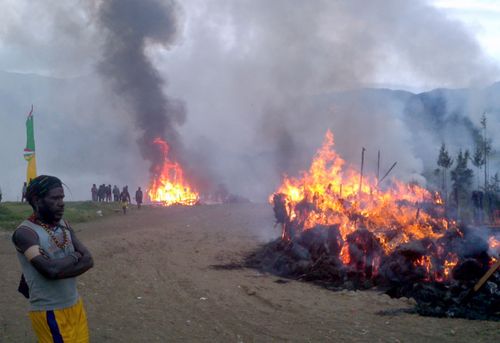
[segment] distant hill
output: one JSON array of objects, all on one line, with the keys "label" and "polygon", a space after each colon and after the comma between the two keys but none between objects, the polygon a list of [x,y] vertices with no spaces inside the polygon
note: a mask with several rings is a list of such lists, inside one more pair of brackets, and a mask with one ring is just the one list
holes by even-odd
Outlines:
[{"label": "distant hill", "polygon": [[[183,139],[205,156],[205,166],[216,179],[215,183],[226,183],[231,192],[253,199],[262,199],[274,189],[284,173],[295,175],[307,168],[327,129],[331,129],[335,137],[337,151],[349,162],[355,166],[359,164],[361,147],[367,148],[366,159],[367,172],[373,171],[376,165],[377,150],[381,150],[383,169],[398,161],[393,175],[408,179],[429,179],[436,166],[437,154],[442,143],[446,143],[451,154],[455,155],[459,149],[474,149],[474,143],[481,131],[480,118],[485,112],[488,119],[488,134],[496,151],[500,151],[500,141],[495,135],[500,129],[500,81],[484,88],[450,89],[442,88],[420,93],[386,88],[365,88],[339,92],[301,95],[292,103],[271,111],[281,112],[275,121],[260,123],[261,119],[274,113],[256,113],[254,117],[241,119],[251,121],[246,125],[258,144],[244,151],[238,151],[237,146],[219,146],[208,137],[202,147],[196,143],[198,138],[185,134]],[[26,166],[21,154],[25,144],[24,121],[31,104],[35,104],[37,148],[40,154],[40,171],[56,173],[67,179],[79,175],[72,188],[75,200],[86,200],[91,183],[146,184],[148,177],[148,164],[142,158],[136,144],[137,133],[126,102],[106,91],[96,74],[69,79],[61,79],[29,74],[20,74],[0,71],[0,134],[3,145],[0,149],[0,183],[6,199],[17,199]],[[500,169],[496,152],[490,167],[492,174]],[[187,119],[196,125],[196,115],[188,112]],[[187,93],[183,98],[189,111],[190,99]],[[201,166],[200,159],[195,159],[193,165]],[[226,115],[238,116],[237,110]],[[211,107],[207,102],[207,114]]]}]

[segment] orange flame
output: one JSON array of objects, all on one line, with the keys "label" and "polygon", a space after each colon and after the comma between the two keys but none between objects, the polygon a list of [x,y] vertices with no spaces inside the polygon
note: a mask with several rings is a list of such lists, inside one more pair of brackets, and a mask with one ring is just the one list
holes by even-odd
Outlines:
[{"label": "orange flame", "polygon": [[[448,230],[455,227],[456,223],[445,219],[443,201],[438,193],[432,193],[416,184],[405,184],[396,180],[391,180],[391,188],[387,190],[381,189],[375,177],[363,175],[363,183],[360,182],[360,174],[356,169],[347,166],[344,160],[333,150],[334,142],[333,134],[328,129],[322,146],[317,152],[308,171],[303,173],[300,178],[285,177],[280,187],[269,199],[272,204],[275,194],[282,194],[289,221],[296,223],[292,226],[304,230],[312,229],[317,225],[338,225],[344,243],[340,253],[340,258],[345,265],[352,261],[346,241],[347,236],[362,227],[371,232],[381,244],[385,254],[390,254],[397,247],[412,240],[430,239],[435,242]],[[445,256],[441,253],[434,252],[434,257],[429,253],[415,261],[415,265],[423,267],[431,279],[437,279],[441,277],[448,278],[452,269],[458,262],[457,256]],[[376,257],[371,262],[373,269],[377,270],[380,258]],[[294,233],[283,232],[282,237],[288,241]],[[430,207],[433,209],[432,215],[426,209]]]},{"label": "orange flame", "polygon": [[184,205],[194,205],[199,202],[199,195],[192,189],[184,178],[183,170],[179,163],[171,161],[168,157],[169,147],[166,141],[165,141],[160,138],[156,138],[153,143],[158,145],[163,155],[163,164],[151,182],[148,189],[148,194],[151,200],[155,202],[159,202],[166,206],[177,204]]},{"label": "orange flame", "polygon": [[[446,220],[433,218],[421,208],[419,204],[432,203],[439,207],[442,201],[438,194],[434,194],[416,185],[409,185],[393,180],[394,187],[384,192],[378,187],[376,179],[365,175],[360,188],[360,174],[353,168],[346,167],[343,159],[333,151],[334,141],[332,133],[328,129],[323,145],[316,154],[308,172],[304,172],[301,179],[286,177],[276,193],[283,193],[286,197],[286,203],[290,220],[300,220],[306,230],[311,228],[318,224],[332,225],[339,224],[342,239],[362,225],[377,236],[382,243],[385,251],[390,252],[398,245],[408,241],[412,238],[419,239],[426,237],[436,239],[442,236],[442,232],[435,232],[434,228],[441,228],[450,224]],[[295,206],[302,202],[314,205],[306,211],[300,211],[301,206]],[[395,231],[397,237],[387,238],[385,232]]]},{"label": "orange flame", "polygon": [[451,276],[451,272],[458,262],[458,258],[456,255],[452,255],[449,260],[445,260],[444,265],[444,269],[443,274],[444,272],[444,278],[447,279]]},{"label": "orange flame", "polygon": [[494,237],[490,237],[488,242],[489,244],[489,250],[491,254],[492,255],[496,255],[496,256],[500,255],[500,240]]}]

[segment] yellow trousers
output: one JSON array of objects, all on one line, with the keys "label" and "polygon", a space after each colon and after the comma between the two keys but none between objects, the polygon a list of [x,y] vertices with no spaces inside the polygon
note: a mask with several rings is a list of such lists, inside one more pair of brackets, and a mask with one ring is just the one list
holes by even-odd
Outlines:
[{"label": "yellow trousers", "polygon": [[81,298],[76,304],[68,308],[50,311],[32,311],[28,313],[30,318],[39,343],[89,343],[89,337],[86,313]]}]

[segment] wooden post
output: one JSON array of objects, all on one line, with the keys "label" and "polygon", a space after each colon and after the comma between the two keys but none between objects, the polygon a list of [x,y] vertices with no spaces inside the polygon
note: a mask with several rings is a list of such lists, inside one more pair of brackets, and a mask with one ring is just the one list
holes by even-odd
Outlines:
[{"label": "wooden post", "polygon": [[380,150],[378,150],[377,168],[377,187],[379,182],[380,166]]},{"label": "wooden post", "polygon": [[362,147],[361,162],[360,176],[359,187],[358,196],[361,196],[362,184],[363,178],[364,160],[364,154],[366,150],[364,147]]},{"label": "wooden post", "polygon": [[494,263],[491,267],[474,286],[474,287],[470,289],[466,294],[459,299],[459,302],[463,304],[468,303],[472,298],[486,282],[495,272],[496,270],[500,268],[500,259]]},{"label": "wooden post", "polygon": [[475,293],[476,292],[477,292],[495,272],[496,270],[500,268],[500,258],[496,263],[492,265],[492,266],[483,276],[475,285],[473,289]]},{"label": "wooden post", "polygon": [[385,174],[380,180],[379,183],[383,181],[388,175],[396,165],[397,163],[397,161],[395,162],[394,163]]}]

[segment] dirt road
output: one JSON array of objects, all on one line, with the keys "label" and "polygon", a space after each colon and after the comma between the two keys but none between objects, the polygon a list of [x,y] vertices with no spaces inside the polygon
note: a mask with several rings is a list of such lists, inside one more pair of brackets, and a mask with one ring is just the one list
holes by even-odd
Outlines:
[{"label": "dirt road", "polygon": [[[94,254],[95,268],[79,278],[79,289],[87,309],[92,342],[387,342],[500,342],[500,323],[494,322],[430,318],[395,311],[393,315],[380,315],[379,311],[388,311],[412,307],[408,301],[391,299],[375,292],[332,292],[310,284],[294,281],[281,284],[276,276],[263,274],[251,269],[222,270],[212,267],[238,260],[244,254],[279,233],[272,228],[273,218],[269,205],[240,204],[190,207],[148,208],[134,210],[125,216],[116,216],[74,226],[80,238]],[[20,273],[18,263],[8,233],[0,233],[0,342],[35,342],[26,312],[28,303],[16,290]]]}]

